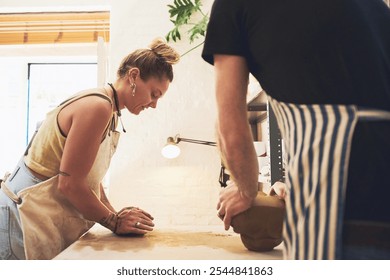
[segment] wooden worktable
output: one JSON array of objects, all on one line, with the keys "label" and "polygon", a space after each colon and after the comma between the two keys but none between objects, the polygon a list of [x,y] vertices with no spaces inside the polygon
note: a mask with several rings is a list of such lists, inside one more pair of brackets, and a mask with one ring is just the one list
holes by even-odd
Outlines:
[{"label": "wooden worktable", "polygon": [[262,259],[273,260],[282,258],[282,250],[280,245],[270,252],[261,253],[248,251],[242,244],[239,235],[233,232],[227,232],[210,227],[199,229],[178,228],[172,229],[156,229],[142,237],[121,237],[113,234],[107,229],[97,224],[87,233],[57,256],[55,259],[60,260],[79,260],[83,259],[92,260],[122,260],[126,259],[147,260],[169,260],[173,259],[192,260],[218,260],[223,259],[238,260],[249,259],[253,260]]}]

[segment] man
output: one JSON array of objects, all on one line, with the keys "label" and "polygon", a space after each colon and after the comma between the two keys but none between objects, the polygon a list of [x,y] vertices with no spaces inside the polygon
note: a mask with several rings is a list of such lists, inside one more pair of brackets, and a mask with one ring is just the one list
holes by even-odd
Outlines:
[{"label": "man", "polygon": [[390,195],[387,172],[390,168],[390,148],[386,141],[390,136],[390,9],[380,0],[333,0],[325,1],[307,0],[295,1],[273,0],[216,0],[213,5],[202,55],[204,59],[215,66],[220,146],[222,155],[235,183],[221,192],[217,212],[224,217],[225,229],[229,228],[232,217],[250,208],[257,193],[257,161],[246,116],[246,96],[249,73],[253,74],[267,93],[270,104],[274,110],[283,136],[288,157],[286,180],[287,189],[286,204],[287,212],[284,230],[285,259],[330,259],[339,258],[388,259],[390,255],[390,209],[387,199]]}]

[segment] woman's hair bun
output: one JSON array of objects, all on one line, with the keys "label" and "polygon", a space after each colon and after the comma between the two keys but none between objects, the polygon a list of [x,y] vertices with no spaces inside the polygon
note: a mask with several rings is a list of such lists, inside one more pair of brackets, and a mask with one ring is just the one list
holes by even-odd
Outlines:
[{"label": "woman's hair bun", "polygon": [[152,51],[159,57],[165,61],[167,63],[172,65],[177,63],[180,59],[180,55],[173,48],[167,44],[166,40],[162,38],[157,38],[153,40],[149,46]]},{"label": "woman's hair bun", "polygon": [[146,80],[152,76],[160,78],[167,77],[171,82],[173,79],[173,69],[172,65],[177,63],[180,59],[180,55],[170,46],[166,42],[163,38],[157,38],[150,44],[148,48],[137,49],[124,57],[117,71],[118,78],[122,78],[126,76],[131,68],[136,67],[140,69],[141,73],[140,75],[143,80]]}]

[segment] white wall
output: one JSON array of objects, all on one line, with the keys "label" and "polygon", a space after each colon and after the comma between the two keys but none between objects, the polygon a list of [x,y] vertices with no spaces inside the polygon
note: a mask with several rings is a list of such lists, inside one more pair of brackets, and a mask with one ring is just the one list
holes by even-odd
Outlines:
[{"label": "white wall", "polygon": [[[163,158],[160,152],[168,136],[174,136],[178,133],[185,138],[215,141],[214,131],[216,112],[214,92],[213,69],[200,58],[201,47],[193,52],[185,56],[174,68],[174,80],[165,96],[160,100],[156,110],[148,110],[137,116],[124,113],[123,118],[127,133],[121,136],[120,144],[112,164],[111,175],[110,197],[116,207],[122,207],[128,205],[136,205],[150,212],[156,219],[156,225],[162,227],[182,225],[221,225],[221,221],[216,216],[216,206],[219,189],[218,179],[220,164],[218,153],[215,147],[180,142],[182,152],[179,158],[172,160]],[[111,81],[115,81],[115,72],[122,58],[135,48],[146,47],[153,38],[164,36],[172,27],[169,17],[167,5],[171,1],[135,0],[133,1],[113,1],[111,12],[110,56],[111,74]],[[171,44],[182,54],[192,46],[186,43]]]}]

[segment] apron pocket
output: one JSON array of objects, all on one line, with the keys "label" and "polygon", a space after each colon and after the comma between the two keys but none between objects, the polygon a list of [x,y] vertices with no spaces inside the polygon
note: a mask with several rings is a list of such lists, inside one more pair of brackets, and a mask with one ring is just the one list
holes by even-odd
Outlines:
[{"label": "apron pocket", "polygon": [[10,212],[9,206],[0,205],[0,260],[3,260],[10,259],[11,255],[10,234],[9,230]]}]

